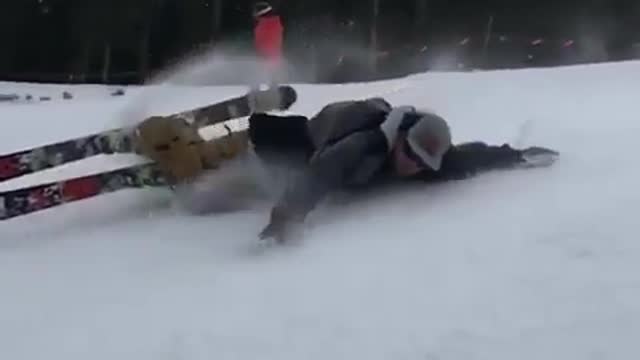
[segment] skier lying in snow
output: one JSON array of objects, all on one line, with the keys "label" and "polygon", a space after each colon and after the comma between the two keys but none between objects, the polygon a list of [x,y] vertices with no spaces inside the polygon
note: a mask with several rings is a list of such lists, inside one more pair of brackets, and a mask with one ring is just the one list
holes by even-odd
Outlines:
[{"label": "skier lying in snow", "polygon": [[558,155],[552,150],[536,147],[523,150],[513,149],[509,145],[491,146],[478,142],[453,145],[449,128],[445,120],[432,112],[419,110],[411,106],[393,107],[382,98],[374,98],[361,101],[348,101],[329,104],[310,120],[303,116],[278,116],[257,112],[249,118],[249,129],[207,142],[203,141],[196,131],[187,126],[177,126],[172,120],[152,119],[139,127],[144,140],[151,144],[166,143],[168,145],[143,147],[145,154],[159,164],[167,173],[180,182],[188,183],[206,168],[216,168],[220,161],[233,158],[247,150],[250,141],[257,156],[264,165],[277,173],[283,167],[300,170],[271,211],[270,224],[260,233],[262,238],[274,238],[278,241],[285,241],[316,205],[334,190],[357,188],[401,179],[431,182],[466,178],[487,170],[551,165]]},{"label": "skier lying in snow", "polygon": [[480,142],[475,142],[453,145],[449,127],[445,120],[432,112],[422,111],[410,106],[393,107],[380,97],[361,101],[352,101],[329,104],[310,120],[302,116],[279,116],[263,114],[255,114],[249,118],[249,136],[259,158],[268,166],[284,162],[292,166],[301,166],[301,172],[290,185],[272,210],[269,225],[260,233],[261,238],[274,238],[280,242],[285,241],[313,208],[333,190],[359,187],[396,179],[418,180],[427,182],[442,181],[468,178],[482,171],[523,167],[533,167],[551,165],[559,154],[549,149],[534,147],[523,150],[513,149],[508,145],[490,146]]}]

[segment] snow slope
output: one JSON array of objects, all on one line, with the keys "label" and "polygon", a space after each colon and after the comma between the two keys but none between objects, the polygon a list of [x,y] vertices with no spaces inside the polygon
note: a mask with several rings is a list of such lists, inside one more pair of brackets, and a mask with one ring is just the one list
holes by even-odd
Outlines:
[{"label": "snow slope", "polygon": [[[250,210],[212,216],[190,217],[169,204],[169,195],[162,191],[126,191],[0,224],[0,359],[128,360],[190,359],[465,359],[636,359],[640,354],[636,339],[640,333],[640,247],[635,214],[640,205],[640,171],[636,165],[640,119],[636,111],[640,92],[640,62],[562,68],[459,74],[422,74],[392,81],[338,86],[299,86],[300,102],[292,110],[310,115],[330,100],[383,95],[395,104],[423,104],[438,111],[450,121],[456,142],[480,139],[494,143],[549,146],[561,150],[562,158],[553,168],[489,173],[467,181],[428,187],[398,190],[336,206],[330,203],[313,214],[305,240],[296,246],[258,251],[256,235],[267,221],[269,207],[260,203]],[[112,127],[151,113],[167,113],[243,92],[240,88],[138,87],[122,98],[112,98],[101,87],[47,87],[19,84],[33,93],[70,90],[79,94],[76,100],[34,104],[0,104],[1,153]],[[101,157],[91,161],[0,185],[2,189],[129,163],[130,158]],[[2,83],[0,89],[11,93],[16,84]]]}]

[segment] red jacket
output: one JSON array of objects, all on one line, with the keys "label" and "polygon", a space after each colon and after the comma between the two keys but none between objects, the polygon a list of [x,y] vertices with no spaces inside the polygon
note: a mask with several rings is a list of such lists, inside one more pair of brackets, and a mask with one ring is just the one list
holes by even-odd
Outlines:
[{"label": "red jacket", "polygon": [[275,15],[267,15],[259,19],[254,30],[255,41],[255,45],[257,53],[271,62],[279,62],[282,55],[283,35],[283,27],[279,16]]}]

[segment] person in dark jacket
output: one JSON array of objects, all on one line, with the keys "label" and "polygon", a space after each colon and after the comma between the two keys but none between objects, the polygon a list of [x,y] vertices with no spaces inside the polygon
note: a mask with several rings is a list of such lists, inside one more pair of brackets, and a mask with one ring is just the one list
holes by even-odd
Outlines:
[{"label": "person in dark jacket", "polygon": [[268,166],[284,163],[300,170],[272,210],[269,224],[260,234],[261,238],[275,238],[278,242],[286,241],[292,230],[302,223],[310,211],[332,191],[342,189],[356,189],[398,179],[430,182],[465,179],[484,171],[522,167],[550,166],[559,154],[555,151],[539,147],[520,150],[507,145],[493,146],[480,142],[474,142],[452,145],[449,126],[443,118],[433,112],[416,109],[412,106],[393,107],[382,98],[372,98],[367,100],[340,102],[329,104],[310,120],[302,116],[277,116],[265,114],[255,114],[249,118],[249,136],[258,157]]}]

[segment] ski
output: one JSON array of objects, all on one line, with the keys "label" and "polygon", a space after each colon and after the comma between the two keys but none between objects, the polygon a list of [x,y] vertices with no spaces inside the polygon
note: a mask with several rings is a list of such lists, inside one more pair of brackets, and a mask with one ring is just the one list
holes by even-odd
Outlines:
[{"label": "ski", "polygon": [[133,152],[133,147],[130,129],[114,129],[95,134],[17,152],[0,156],[0,181],[6,181],[26,175],[90,157],[94,155]]},{"label": "ski", "polygon": [[171,185],[163,174],[152,162],[140,165],[136,165],[106,172],[37,185],[25,188],[0,192],[0,220],[6,220],[41,211],[69,203],[87,199],[101,195],[127,189],[153,187],[165,187]]},{"label": "ski", "polygon": [[[136,140],[135,127],[114,129],[81,137],[0,156],[0,182],[9,180],[101,154],[130,153],[136,153]],[[242,96],[225,100],[221,102],[167,116],[170,118],[181,119],[198,128],[214,125],[231,119],[248,116],[255,112],[274,110],[287,110],[297,99],[297,94],[291,86],[281,85],[267,90],[253,90]]]}]

